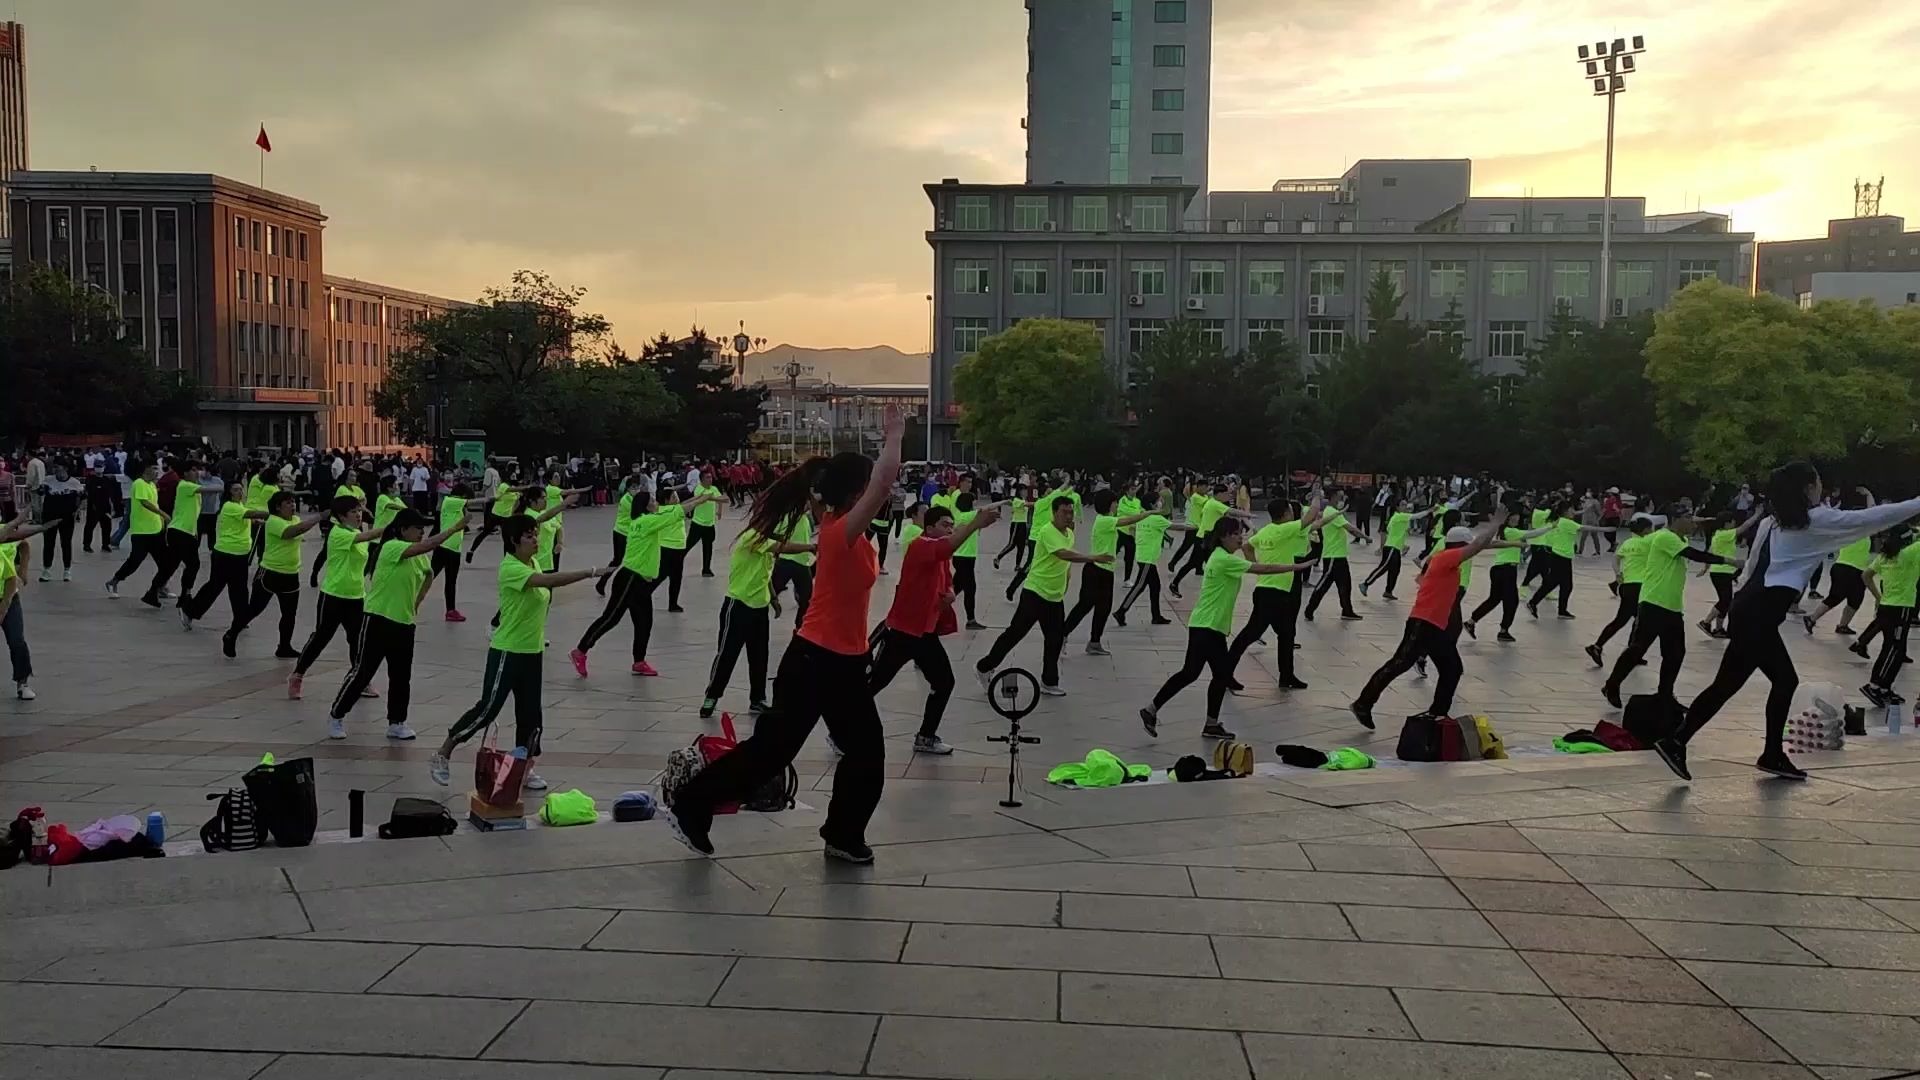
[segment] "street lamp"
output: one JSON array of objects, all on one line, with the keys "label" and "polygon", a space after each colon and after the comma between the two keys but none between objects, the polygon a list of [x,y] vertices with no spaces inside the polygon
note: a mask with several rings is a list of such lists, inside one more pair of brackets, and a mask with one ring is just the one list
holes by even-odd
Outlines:
[{"label": "street lamp", "polygon": [[788,381],[790,422],[788,456],[790,462],[796,455],[795,443],[800,420],[799,401],[797,390],[797,381],[801,374],[807,371],[807,365],[803,365],[797,359],[791,358],[783,368]]},{"label": "street lamp", "polygon": [[731,339],[732,348],[735,354],[735,364],[737,372],[737,386],[745,388],[745,360],[748,353],[756,348],[764,348],[767,342],[765,338],[750,336],[744,331],[744,320],[739,322],[739,330]]},{"label": "street lamp", "polygon": [[929,324],[928,377],[928,387],[925,407],[923,413],[926,443],[924,460],[928,468],[931,468],[933,445],[933,417],[936,370],[937,332],[932,294],[926,294]]},{"label": "street lamp", "polygon": [[1612,273],[1611,246],[1612,222],[1611,205],[1616,97],[1626,90],[1626,76],[1637,71],[1636,57],[1645,52],[1644,36],[1636,35],[1577,47],[1578,60],[1593,88],[1594,96],[1604,96],[1607,100],[1604,191],[1603,196],[1600,301],[1599,323],[1603,326],[1611,315],[1610,289]]}]

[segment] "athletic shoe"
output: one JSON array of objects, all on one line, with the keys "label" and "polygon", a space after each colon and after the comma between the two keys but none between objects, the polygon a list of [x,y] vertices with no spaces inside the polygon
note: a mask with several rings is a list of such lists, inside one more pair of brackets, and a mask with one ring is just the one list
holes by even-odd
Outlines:
[{"label": "athletic shoe", "polygon": [[983,691],[990,693],[995,671],[980,671],[976,669],[975,674]]},{"label": "athletic shoe", "polygon": [[1836,635],[1851,636],[1856,633],[1851,627],[1844,625],[1840,625],[1835,628]]},{"label": "athletic shoe", "polygon": [[221,638],[222,653],[227,658],[231,659],[236,658],[236,639],[230,634],[223,634]]},{"label": "athletic shoe", "polygon": [[683,606],[673,605],[665,609],[670,613],[684,613],[686,609]]},{"label": "athletic shoe", "polygon": [[1126,627],[1125,614],[1123,611],[1115,611],[1112,616],[1116,626],[1122,627]]},{"label": "athletic shoe", "polygon": [[1810,635],[1814,632],[1816,621],[1813,616],[1803,616],[1803,623],[1805,627],[1805,631]]},{"label": "athletic shoe", "polygon": [[1201,733],[1203,738],[1226,740],[1233,740],[1234,734],[1218,722],[1214,721],[1206,724]]},{"label": "athletic shoe", "polygon": [[1367,584],[1363,583],[1357,586],[1357,590],[1362,597],[1367,597],[1369,588]]},{"label": "athletic shoe", "polygon": [[1355,612],[1344,612],[1341,616],[1342,621],[1359,621],[1365,617]]},{"label": "athletic shoe", "polygon": [[1247,688],[1235,678],[1229,677],[1228,682],[1228,688],[1231,692],[1238,693],[1243,691]]},{"label": "athletic shoe", "polygon": [[1464,620],[1462,626],[1462,628],[1470,638],[1477,640],[1477,634],[1474,620]]},{"label": "athletic shoe", "polygon": [[863,843],[826,841],[822,853],[828,858],[846,862],[857,865],[871,865],[874,861],[874,854],[871,848]]},{"label": "athletic shoe", "polygon": [[300,655],[299,651],[286,647],[281,647],[276,649],[274,656],[279,659],[288,659],[297,660]]},{"label": "athletic shoe", "polygon": [[1041,683],[1039,687],[1039,692],[1043,695],[1053,697],[1061,697],[1066,696],[1066,691],[1058,685],[1052,685]]},{"label": "athletic shoe", "polygon": [[769,710],[770,706],[764,702],[751,702],[748,709],[748,716],[756,719]]},{"label": "athletic shoe", "polygon": [[887,569],[881,566],[878,570],[878,576],[889,576],[889,573]]},{"label": "athletic shoe", "polygon": [[463,613],[456,609],[452,609],[445,612],[444,621],[454,623],[461,623],[467,621]]},{"label": "athletic shoe", "polygon": [[1531,617],[1537,619],[1538,615],[1537,607],[1530,603],[1526,605],[1526,609]]},{"label": "athletic shoe", "polygon": [[712,578],[716,576],[714,572],[709,570],[702,570],[701,576],[705,578]]},{"label": "athletic shoe", "polygon": [[923,754],[939,756],[945,756],[953,753],[953,748],[936,736],[926,736],[916,735],[913,742],[913,752]]},{"label": "athletic shoe", "polygon": [[71,569],[63,570],[60,581],[64,582],[71,582],[72,580]]},{"label": "athletic shoe", "polygon": [[684,819],[674,808],[667,808],[662,815],[673,838],[697,854],[710,857],[714,854],[714,848],[708,836],[710,817],[703,821]]},{"label": "athletic shoe", "polygon": [[344,740],[347,736],[344,719],[340,718],[329,718],[328,729],[328,738],[332,740]]},{"label": "athletic shoe", "polygon": [[152,595],[143,595],[141,598],[141,603],[151,608],[158,609],[162,607],[161,600]]},{"label": "athletic shoe", "polygon": [[1086,654],[1096,656],[1111,656],[1110,651],[1104,647],[1104,645],[1098,642],[1089,642],[1085,649]]},{"label": "athletic shoe", "polygon": [[29,701],[36,700],[37,694],[26,680],[16,683],[16,698],[19,700]]},{"label": "athletic shoe", "polygon": [[1169,584],[1168,591],[1173,598],[1177,599],[1181,599],[1182,595],[1176,586],[1170,585]]},{"label": "athletic shoe", "polygon": [[303,675],[298,674],[289,675],[287,686],[289,700],[300,700],[302,696]]},{"label": "athletic shoe", "polygon": [[587,661],[587,654],[578,648],[569,651],[569,659],[578,676],[583,679],[589,677]]},{"label": "athletic shoe", "polygon": [[1623,708],[1618,687],[1609,682],[1601,688],[1603,696],[1610,706],[1617,709]]},{"label": "athletic shoe", "polygon": [[1605,667],[1602,647],[1596,644],[1591,644],[1584,647],[1584,651],[1591,660],[1596,668]]},{"label": "athletic shoe", "polygon": [[635,676],[653,677],[658,676],[659,672],[644,660],[631,665],[631,674]]},{"label": "athletic shoe", "polygon": [[368,699],[377,699],[381,697],[379,692],[369,686],[361,692],[361,697]]},{"label": "athletic shoe", "polygon": [[824,737],[831,754],[832,753],[837,757],[845,757],[844,752],[838,745],[832,736],[829,734]]},{"label": "athletic shoe", "polygon": [[1904,697],[1893,690],[1888,690],[1886,693],[1887,700],[1889,705],[1901,705],[1905,703]]},{"label": "athletic shoe", "polygon": [[1862,641],[1856,641],[1848,646],[1848,651],[1864,659],[1869,659],[1870,657],[1868,649]]},{"label": "athletic shoe", "polygon": [[1389,593],[1383,593],[1383,600],[1397,602],[1398,598],[1395,594]]},{"label": "athletic shoe", "polygon": [[1309,684],[1297,678],[1290,678],[1279,683],[1279,688],[1283,690],[1304,690],[1309,688]]},{"label": "athletic shoe", "polygon": [[1885,708],[1889,703],[1886,692],[1883,688],[1871,683],[1861,685],[1860,691],[1875,708]]},{"label": "athletic shoe", "polygon": [[175,595],[168,589],[162,587],[157,596],[162,600],[167,600],[176,599]]},{"label": "athletic shoe", "polygon": [[1158,730],[1158,723],[1157,712],[1151,707],[1139,709],[1139,715],[1145,729],[1150,736],[1157,738]]},{"label": "athletic shoe", "polygon": [[704,698],[698,712],[698,716],[703,719],[708,719],[713,716],[717,705],[717,699],[713,698]]},{"label": "athletic shoe", "polygon": [[183,630],[189,632],[193,630],[193,626],[194,620],[183,608],[177,613]]},{"label": "athletic shoe", "polygon": [[109,581],[104,585],[105,591],[109,598],[118,599],[120,595],[118,582],[114,581]]},{"label": "athletic shoe", "polygon": [[1151,625],[1171,625],[1173,620],[1161,617],[1155,617],[1151,619]]},{"label": "athletic shoe", "polygon": [[1714,637],[1714,631],[1710,619],[1703,619],[1695,625],[1703,634],[1709,637]]},{"label": "athletic shoe", "polygon": [[1314,622],[1314,617],[1312,613],[1303,611],[1301,616],[1304,621],[1309,622]]},{"label": "athletic shoe", "polygon": [[1809,598],[1818,600],[1823,598],[1823,593],[1816,589],[1809,589],[1805,595]]},{"label": "athletic shoe", "polygon": [[1376,726],[1371,711],[1370,707],[1355,702],[1350,704],[1349,708],[1356,719],[1363,727],[1369,730],[1374,730]]},{"label": "athletic shoe", "polygon": [[549,788],[548,782],[537,773],[530,770],[525,774],[523,781],[523,789],[531,791],[543,791]]},{"label": "athletic shoe", "polygon": [[1577,616],[1573,613],[1569,611],[1557,611],[1557,617],[1564,620],[1568,620],[1575,619]]},{"label": "athletic shoe", "polygon": [[1415,667],[1416,669],[1416,676],[1419,678],[1426,678],[1429,674],[1426,660],[1424,657],[1416,661]]},{"label": "athletic shoe", "polygon": [[406,723],[388,724],[387,735],[388,739],[399,741],[413,741],[416,737],[415,732]]},{"label": "athletic shoe", "polygon": [[970,630],[984,630],[989,628],[985,624],[981,623],[976,620],[968,620],[965,625],[965,629]]},{"label": "athletic shoe", "polygon": [[1503,643],[1513,643],[1518,640],[1506,630],[1501,630],[1496,636],[1497,641]]},{"label": "athletic shoe", "polygon": [[50,582],[53,580],[52,575],[52,570],[49,568],[42,570],[37,580],[40,582]]},{"label": "athletic shoe", "polygon": [[1795,766],[1782,750],[1763,754],[1756,762],[1756,768],[1764,772],[1789,780],[1804,781],[1808,779],[1808,774],[1803,770]]},{"label": "athletic shoe", "polygon": [[443,787],[448,786],[450,779],[450,764],[448,759],[444,754],[437,752],[431,756],[429,763],[429,771],[430,777],[435,784]]},{"label": "athletic shoe", "polygon": [[1690,782],[1692,778],[1687,766],[1685,744],[1675,739],[1669,738],[1656,741],[1653,746],[1654,751],[1677,777]]}]

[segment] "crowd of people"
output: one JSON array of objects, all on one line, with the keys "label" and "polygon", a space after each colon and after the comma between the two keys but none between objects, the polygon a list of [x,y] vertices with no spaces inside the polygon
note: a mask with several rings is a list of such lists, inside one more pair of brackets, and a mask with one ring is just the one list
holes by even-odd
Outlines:
[{"label": "crowd of people", "polygon": [[[658,675],[647,656],[660,587],[668,613],[680,613],[683,576],[725,577],[718,641],[699,715],[716,712],[744,652],[753,736],[676,787],[668,822],[689,847],[710,854],[713,807],[739,801],[786,767],[821,721],[839,758],[823,839],[828,856],[870,862],[865,831],[882,789],[882,729],[873,697],[911,663],[929,686],[913,751],[951,754],[939,731],[956,682],[943,637],[982,623],[977,571],[982,535],[1006,519],[993,567],[1012,561],[1007,622],[973,666],[984,687],[1038,631],[1040,693],[1064,696],[1059,666],[1068,639],[1086,629],[1085,652],[1100,656],[1144,593],[1153,625],[1172,623],[1162,599],[1195,578],[1184,662],[1138,712],[1149,736],[1185,689],[1207,676],[1202,737],[1233,739],[1220,715],[1244,655],[1267,642],[1280,691],[1306,689],[1292,662],[1299,632],[1331,597],[1342,620],[1365,619],[1354,596],[1396,603],[1413,579],[1399,645],[1350,700],[1353,719],[1368,730],[1386,688],[1412,670],[1434,674],[1429,715],[1448,716],[1464,669],[1457,640],[1498,614],[1495,642],[1512,645],[1518,612],[1569,619],[1576,558],[1606,557],[1618,606],[1584,653],[1607,674],[1601,694],[1617,708],[1625,678],[1659,647],[1657,696],[1680,720],[1653,749],[1684,780],[1687,744],[1757,671],[1770,683],[1760,770],[1804,779],[1782,746],[1787,710],[1798,681],[1781,629],[1794,614],[1809,635],[1830,614],[1844,636],[1869,593],[1879,606],[1852,651],[1881,642],[1864,694],[1877,704],[1897,704],[1920,563],[1906,530],[1920,501],[1882,502],[1862,488],[1830,493],[1810,465],[1782,466],[1763,487],[1698,505],[1617,490],[1519,492],[1485,477],[1369,478],[1363,483],[1267,481],[1179,472],[1115,475],[928,467],[903,473],[900,418],[890,416],[879,460],[848,452],[783,470],[755,463],[627,464],[603,458],[442,465],[326,452],[274,460],[141,459],[110,452],[25,465],[27,505],[0,531],[0,606],[20,697],[33,697],[20,596],[33,538],[46,533],[41,581],[51,580],[55,545],[65,538],[62,575],[70,580],[72,527],[126,558],[104,585],[111,597],[153,561],[142,603],[174,602],[183,628],[208,620],[223,593],[230,613],[219,647],[233,658],[250,623],[278,604],[277,658],[292,661],[287,693],[298,700],[311,667],[342,637],[350,668],[328,708],[328,736],[337,739],[384,670],[386,736],[407,741],[415,619],[440,578],[447,622],[460,622],[457,577],[491,536],[501,538],[493,614],[476,702],[446,732],[428,766],[433,781],[448,784],[453,754],[514,702],[513,754],[529,759],[528,788],[540,791],[541,687],[551,591],[594,579],[603,607],[568,650],[575,676],[590,679],[592,650],[626,621],[633,677]],[[1716,602],[1694,629],[1727,643],[1712,684],[1687,706],[1673,697],[1687,648],[1685,577],[1695,569],[1712,580]],[[566,511],[585,502],[611,502],[614,557],[608,564],[563,570]],[[791,589],[794,631],[768,686],[771,630]],[[898,573],[885,617],[870,626],[869,603],[892,553]],[[303,579],[316,594],[308,637],[296,645]],[[1475,561],[1488,552],[1481,602],[1469,607]],[[721,516],[746,508],[731,544],[719,539]],[[1238,598],[1252,577],[1251,615],[1235,628]]]}]

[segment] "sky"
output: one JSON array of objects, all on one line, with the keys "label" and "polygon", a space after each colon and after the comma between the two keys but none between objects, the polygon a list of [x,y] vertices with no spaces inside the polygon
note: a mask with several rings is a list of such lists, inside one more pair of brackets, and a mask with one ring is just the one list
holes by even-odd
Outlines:
[{"label": "sky", "polygon": [[[273,143],[266,186],[319,203],[327,214],[326,271],[463,299],[527,266],[584,287],[625,345],[695,325],[802,345],[927,347],[931,212],[921,185],[941,178],[1016,183],[1023,173],[1025,14],[1018,0],[291,0],[0,0],[28,30],[31,161],[35,168],[209,172],[257,180],[256,126],[264,121]],[[1650,212],[1719,209],[1765,241],[1823,234],[1828,218],[1850,216],[1854,178],[1887,176],[1884,211],[1920,219],[1920,4],[1897,0],[1216,0],[1210,171],[1214,190],[1265,189],[1278,177],[1335,176],[1357,157],[1472,157],[1475,194],[1598,195],[1605,113],[1573,61],[1576,43],[1639,33],[1649,40],[1642,73],[1620,101],[1615,193],[1647,196]]]}]

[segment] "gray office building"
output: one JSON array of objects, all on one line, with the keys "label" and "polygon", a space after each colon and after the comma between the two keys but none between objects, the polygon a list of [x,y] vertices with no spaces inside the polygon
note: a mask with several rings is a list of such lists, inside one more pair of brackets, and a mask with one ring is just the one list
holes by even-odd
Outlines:
[{"label": "gray office building", "polygon": [[1026,175],[1028,184],[1100,184],[1189,186],[1200,194],[1185,201],[1195,215],[1204,216],[1208,155],[1212,0],[1025,0],[1029,16],[1029,53]]},{"label": "gray office building", "polygon": [[[1470,161],[1456,160],[1361,160],[1339,177],[1279,181],[1268,191],[1215,192],[1203,217],[1186,215],[1199,186],[1144,183],[985,185],[948,180],[925,186],[933,213],[935,346],[931,394],[936,454],[966,460],[971,449],[956,441],[959,412],[952,393],[954,368],[987,337],[1031,316],[1083,320],[1100,331],[1118,384],[1126,384],[1130,357],[1175,318],[1193,319],[1225,349],[1239,349],[1270,333],[1296,340],[1309,360],[1331,358],[1351,336],[1366,333],[1364,301],[1368,280],[1383,269],[1399,284],[1406,316],[1460,336],[1467,352],[1492,376],[1513,376],[1557,309],[1598,319],[1602,199],[1472,197]],[[1612,316],[1625,316],[1660,307],[1682,286],[1704,277],[1735,283],[1746,234],[1732,232],[1724,215],[1649,218],[1642,198],[1614,198]]]}]

